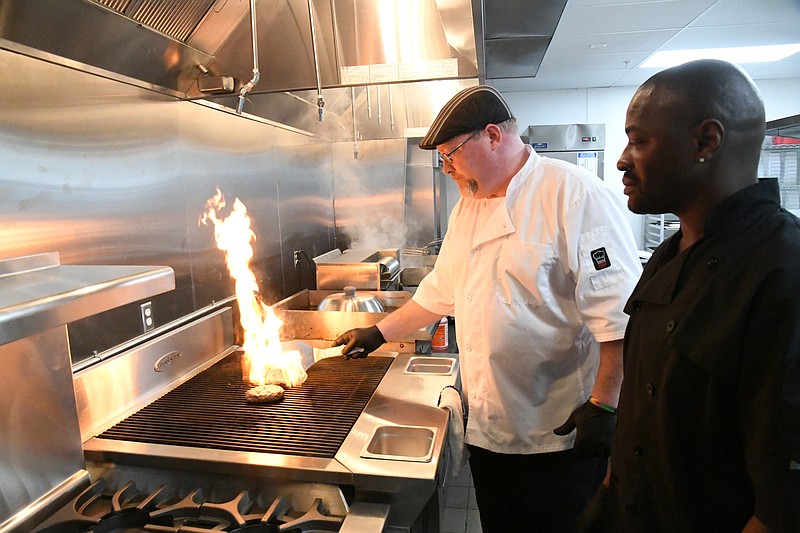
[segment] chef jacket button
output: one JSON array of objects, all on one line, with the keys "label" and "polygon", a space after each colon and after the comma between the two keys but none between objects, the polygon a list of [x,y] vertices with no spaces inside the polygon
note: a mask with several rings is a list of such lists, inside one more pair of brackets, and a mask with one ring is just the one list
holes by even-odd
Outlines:
[{"label": "chef jacket button", "polygon": [[706,263],[707,267],[707,269],[711,269],[717,266],[718,262],[718,259],[714,257],[708,259]]},{"label": "chef jacket button", "polygon": [[641,301],[638,301],[638,300],[633,303],[633,307],[634,311],[637,311],[641,309],[642,305]]},{"label": "chef jacket button", "polygon": [[634,455],[638,457],[641,457],[643,454],[643,448],[639,445],[635,445],[633,449]]},{"label": "chef jacket button", "polygon": [[472,300],[471,294],[470,296],[469,294],[466,298],[467,303],[468,302],[471,302]]},{"label": "chef jacket button", "polygon": [[671,320],[667,323],[666,328],[667,332],[671,332],[675,329],[676,325],[676,321],[672,320]]},{"label": "chef jacket button", "polygon": [[654,396],[655,390],[654,385],[651,383],[647,383],[646,388],[647,392],[650,396]]}]

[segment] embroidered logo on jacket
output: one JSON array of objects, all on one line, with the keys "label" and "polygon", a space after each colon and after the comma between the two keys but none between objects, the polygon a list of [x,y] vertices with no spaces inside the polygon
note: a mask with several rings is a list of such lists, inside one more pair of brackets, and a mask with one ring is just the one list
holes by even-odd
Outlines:
[{"label": "embroidered logo on jacket", "polygon": [[593,263],[597,271],[610,267],[611,263],[605,248],[600,248],[590,252]]}]

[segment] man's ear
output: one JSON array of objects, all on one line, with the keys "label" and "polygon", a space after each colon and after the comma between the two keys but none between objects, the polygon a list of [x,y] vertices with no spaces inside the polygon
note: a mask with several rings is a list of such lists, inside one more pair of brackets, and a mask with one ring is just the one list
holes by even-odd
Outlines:
[{"label": "man's ear", "polygon": [[488,124],[485,128],[485,132],[489,137],[491,145],[493,151],[497,145],[502,138],[504,132],[502,130],[498,125],[494,124]]},{"label": "man's ear", "polygon": [[725,137],[725,129],[721,122],[715,119],[705,119],[695,127],[696,160],[703,159],[708,162],[721,147]]}]

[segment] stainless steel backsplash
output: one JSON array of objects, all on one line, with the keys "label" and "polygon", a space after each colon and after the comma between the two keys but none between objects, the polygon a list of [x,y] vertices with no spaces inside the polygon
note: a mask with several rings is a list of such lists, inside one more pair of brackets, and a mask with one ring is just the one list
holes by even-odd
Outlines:
[{"label": "stainless steel backsplash", "polygon": [[[212,228],[197,224],[207,201],[218,186],[231,204],[236,196],[246,204],[257,237],[252,265],[266,301],[270,304],[301,289],[301,273],[295,268],[293,251],[303,250],[310,258],[337,247],[334,199],[335,185],[341,187],[348,224],[357,226],[358,194],[347,188],[348,179],[360,182],[365,195],[381,186],[383,194],[370,199],[370,212],[389,213],[402,226],[404,186],[406,139],[361,142],[359,160],[353,160],[352,144],[342,149],[293,128],[237,115],[214,104],[185,101],[117,80],[5,50],[0,54],[0,169],[0,258],[58,251],[63,264],[168,265],[176,272],[176,290],[152,298],[156,326],[164,325],[229,297],[233,291],[222,253],[216,249]],[[138,302],[68,325],[73,363],[102,353],[143,333]]]}]

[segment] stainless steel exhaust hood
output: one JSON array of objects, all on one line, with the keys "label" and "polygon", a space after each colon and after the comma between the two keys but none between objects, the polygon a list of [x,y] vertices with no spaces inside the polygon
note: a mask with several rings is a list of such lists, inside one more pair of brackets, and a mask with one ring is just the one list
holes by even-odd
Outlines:
[{"label": "stainless steel exhaust hood", "polygon": [[[107,71],[191,98],[205,96],[198,86],[197,78],[224,75],[237,80],[234,92],[249,79],[252,71],[252,41],[247,0],[3,0],[0,5],[0,45],[11,48],[17,45],[62,58]],[[317,88],[314,62],[318,63],[321,86],[330,87],[431,79],[477,77],[477,65],[471,15],[465,28],[464,14],[471,14],[470,0],[438,0],[448,7],[440,13],[436,0],[313,0],[315,51],[312,42],[309,0],[273,0],[257,4],[261,80],[255,92],[274,92]]]},{"label": "stainless steel exhaust hood", "polygon": [[[476,60],[448,43],[444,24],[434,0],[405,0],[398,2],[383,0],[318,0],[313,3],[316,54],[313,45],[307,0],[286,0],[279,9],[258,9],[258,48],[262,52],[259,67],[263,77],[254,92],[271,92],[312,89],[317,87],[315,72],[318,66],[321,86],[325,88],[418,80],[477,76]],[[250,32],[248,25],[242,22],[219,51],[208,68],[214,73],[228,73],[240,79],[248,76],[252,66],[245,51],[249,49]],[[474,39],[467,44],[474,48]]]},{"label": "stainless steel exhaust hood", "polygon": [[[185,99],[207,99],[236,110],[235,97],[253,73],[253,43],[257,44],[260,81],[249,94],[245,112],[332,140],[393,138],[425,129],[447,97],[467,84],[535,75],[567,0],[273,0],[256,2],[257,39],[252,39],[249,0],[0,0],[0,47]],[[333,118],[328,124],[316,120],[322,90],[325,89],[325,115]]]}]

